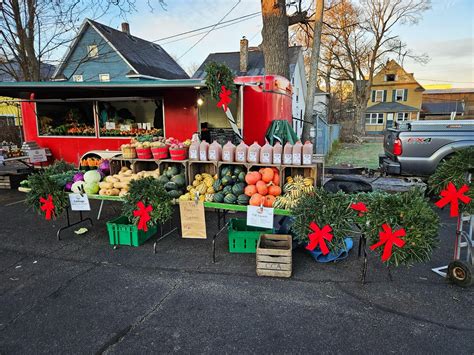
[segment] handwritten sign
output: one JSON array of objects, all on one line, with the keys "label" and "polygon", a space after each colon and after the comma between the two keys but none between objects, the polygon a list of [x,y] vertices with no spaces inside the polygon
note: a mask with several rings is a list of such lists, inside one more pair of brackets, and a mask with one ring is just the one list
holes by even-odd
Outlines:
[{"label": "handwritten sign", "polygon": [[273,224],[274,210],[273,208],[269,208],[256,206],[247,206],[247,225],[252,226],[265,228],[269,228],[269,229],[273,228]]},{"label": "handwritten sign", "polygon": [[31,163],[38,163],[47,161],[46,153],[45,149],[37,149],[33,150],[28,150],[28,156]]},{"label": "handwritten sign", "polygon": [[73,211],[89,211],[91,210],[89,200],[87,195],[86,194],[80,195],[82,194],[69,194],[69,198],[72,212]]},{"label": "handwritten sign", "polygon": [[205,239],[207,238],[205,217],[204,206],[203,202],[200,201],[196,203],[195,201],[179,201],[180,210],[181,224],[182,238]]},{"label": "handwritten sign", "polygon": [[115,122],[111,122],[107,121],[106,123],[105,121],[105,128],[108,130],[113,130],[117,127],[116,126]]}]

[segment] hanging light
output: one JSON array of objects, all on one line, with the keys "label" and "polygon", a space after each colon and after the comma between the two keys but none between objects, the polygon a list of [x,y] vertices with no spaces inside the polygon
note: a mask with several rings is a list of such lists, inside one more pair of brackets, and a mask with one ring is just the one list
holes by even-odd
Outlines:
[{"label": "hanging light", "polygon": [[198,106],[202,106],[204,103],[204,101],[200,96],[197,100],[197,104]]}]

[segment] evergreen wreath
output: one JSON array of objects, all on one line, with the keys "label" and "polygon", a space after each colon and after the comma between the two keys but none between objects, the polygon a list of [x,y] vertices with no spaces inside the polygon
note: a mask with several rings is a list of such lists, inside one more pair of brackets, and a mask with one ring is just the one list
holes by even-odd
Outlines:
[{"label": "evergreen wreath", "polygon": [[59,184],[56,180],[52,178],[49,172],[41,172],[30,175],[28,178],[30,190],[27,194],[26,200],[26,204],[34,210],[40,215],[44,215],[44,213],[41,209],[40,197],[46,199],[48,195],[52,195],[52,201],[54,205],[54,210],[52,216],[54,218],[58,218],[69,205],[69,200],[66,193],[64,191],[64,187]]},{"label": "evergreen wreath", "polygon": [[209,90],[211,95],[214,99],[219,100],[219,94],[221,91],[221,87],[224,86],[233,93],[237,90],[234,81],[234,76],[232,72],[228,66],[224,64],[220,63],[213,62],[209,62],[205,68],[206,76],[205,81],[206,85]]}]

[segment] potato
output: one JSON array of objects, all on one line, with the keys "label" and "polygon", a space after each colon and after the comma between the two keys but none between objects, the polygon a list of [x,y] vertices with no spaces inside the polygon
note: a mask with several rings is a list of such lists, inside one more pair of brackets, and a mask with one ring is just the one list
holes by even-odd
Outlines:
[{"label": "potato", "polygon": [[117,177],[111,176],[107,176],[105,179],[106,182],[112,183],[119,182],[119,179],[115,178]]},{"label": "potato", "polygon": [[111,192],[111,196],[118,196],[120,192],[120,190],[116,188],[114,188],[110,190]]},{"label": "potato", "polygon": [[104,194],[107,196],[111,196],[112,194],[112,189],[108,189],[104,191]]},{"label": "potato", "polygon": [[100,189],[99,191],[99,195],[106,195],[106,191],[108,190],[105,189]]},{"label": "potato", "polygon": [[113,182],[106,182],[104,181],[99,183],[99,188],[102,189],[109,189],[113,188]]}]

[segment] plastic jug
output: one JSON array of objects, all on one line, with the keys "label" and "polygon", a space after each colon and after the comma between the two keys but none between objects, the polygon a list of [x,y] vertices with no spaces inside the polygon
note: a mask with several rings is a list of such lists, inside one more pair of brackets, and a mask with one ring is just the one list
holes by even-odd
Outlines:
[{"label": "plastic jug", "polygon": [[302,149],[302,164],[305,165],[311,165],[312,163],[313,148],[313,144],[309,141],[306,141]]},{"label": "plastic jug", "polygon": [[281,164],[282,162],[282,154],[283,148],[280,142],[278,140],[273,147],[273,164]]},{"label": "plastic jug", "polygon": [[292,163],[292,161],[293,147],[291,143],[287,142],[284,147],[283,152],[283,164],[287,165],[291,165]]},{"label": "plastic jug", "polygon": [[247,162],[252,163],[259,163],[259,157],[261,148],[259,144],[255,141],[254,142],[248,149],[247,156]]},{"label": "plastic jug", "polygon": [[199,160],[199,153],[200,143],[199,139],[194,140],[194,136],[191,144],[189,148],[189,159],[194,161]]},{"label": "plastic jug", "polygon": [[271,164],[272,164],[273,160],[273,147],[269,144],[267,140],[266,139],[266,144],[261,148],[260,153],[260,163]]},{"label": "plastic jug", "polygon": [[200,145],[199,148],[199,160],[202,161],[207,161],[208,159],[208,155],[209,143],[208,143],[204,140],[203,140]]},{"label": "plastic jug", "polygon": [[220,144],[215,140],[214,140],[212,144],[211,143],[208,149],[208,157],[209,161],[220,161],[221,159],[222,148]]},{"label": "plastic jug", "polygon": [[244,163],[247,162],[247,155],[248,147],[243,141],[236,147],[235,154],[235,161],[238,162]]},{"label": "plastic jug", "polygon": [[226,162],[234,162],[235,152],[235,145],[230,142],[232,141],[228,141],[224,146],[223,149],[222,160]]},{"label": "plastic jug", "polygon": [[295,165],[301,165],[302,153],[302,143],[299,141],[297,141],[293,147],[292,154],[292,164]]}]

